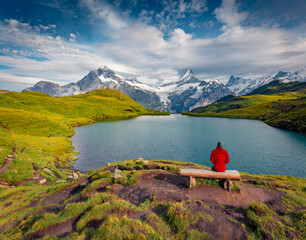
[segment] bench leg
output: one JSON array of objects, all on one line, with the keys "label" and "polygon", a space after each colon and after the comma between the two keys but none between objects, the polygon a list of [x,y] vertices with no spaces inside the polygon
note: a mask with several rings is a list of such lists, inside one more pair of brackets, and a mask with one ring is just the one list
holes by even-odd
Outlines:
[{"label": "bench leg", "polygon": [[226,179],[224,182],[224,189],[229,191],[230,193],[232,188],[233,188],[233,184],[230,179]]},{"label": "bench leg", "polygon": [[191,186],[196,186],[196,179],[194,177],[190,176],[189,183],[189,188],[193,187]]}]

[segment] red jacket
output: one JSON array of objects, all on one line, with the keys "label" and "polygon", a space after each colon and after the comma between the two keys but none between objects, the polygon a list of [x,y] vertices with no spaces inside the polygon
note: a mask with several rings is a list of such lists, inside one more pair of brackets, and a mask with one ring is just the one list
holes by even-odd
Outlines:
[{"label": "red jacket", "polygon": [[228,154],[226,150],[220,147],[218,147],[212,151],[210,158],[211,162],[214,164],[214,170],[220,172],[224,172],[226,169],[225,163],[226,165],[229,161],[229,157]]}]

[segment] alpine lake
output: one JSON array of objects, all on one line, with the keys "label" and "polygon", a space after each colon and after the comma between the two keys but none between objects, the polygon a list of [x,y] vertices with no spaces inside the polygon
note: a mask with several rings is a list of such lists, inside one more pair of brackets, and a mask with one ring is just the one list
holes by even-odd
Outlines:
[{"label": "alpine lake", "polygon": [[78,159],[74,165],[75,169],[85,172],[90,169],[97,169],[109,163],[140,158],[158,160],[176,160],[201,164],[211,167],[210,157],[211,151],[215,148],[218,141],[222,141],[224,147],[229,153],[230,161],[227,165],[227,169],[234,169],[252,174],[264,174],[294,176],[306,178],[306,135],[294,132],[271,127],[260,121],[254,120],[198,117],[185,116],[178,114],[173,114],[169,116],[142,116],[126,120],[100,122],[75,128],[75,134],[72,138],[72,143],[78,153]]}]

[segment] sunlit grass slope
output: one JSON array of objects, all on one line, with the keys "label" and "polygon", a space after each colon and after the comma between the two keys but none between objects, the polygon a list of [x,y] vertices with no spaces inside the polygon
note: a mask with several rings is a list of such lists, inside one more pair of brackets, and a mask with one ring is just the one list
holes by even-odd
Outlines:
[{"label": "sunlit grass slope", "polygon": [[227,97],[208,106],[195,109],[190,112],[184,112],[184,114],[193,116],[216,117],[243,118],[262,120],[271,126],[278,127],[301,132],[306,132],[306,89],[295,92],[281,93],[269,95],[259,95],[261,94],[246,96]]},{"label": "sunlit grass slope", "polygon": [[89,93],[70,97],[63,97],[55,98],[45,94],[36,92],[25,92],[21,93],[13,92],[9,92],[0,94],[0,168],[6,160],[7,155],[13,155],[14,159],[10,162],[9,167],[0,177],[4,181],[10,184],[16,184],[22,180],[41,176],[45,177],[47,181],[53,182],[60,178],[65,178],[70,170],[58,168],[70,165],[75,156],[69,136],[73,136],[74,132],[72,127],[92,123],[101,120],[117,118],[127,118],[147,114],[159,114],[143,107],[119,91],[113,90],[100,89]]}]

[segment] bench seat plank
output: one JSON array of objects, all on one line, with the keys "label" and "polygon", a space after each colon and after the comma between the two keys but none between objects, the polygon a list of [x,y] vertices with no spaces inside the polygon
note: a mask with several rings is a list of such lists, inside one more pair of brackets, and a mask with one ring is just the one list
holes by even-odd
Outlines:
[{"label": "bench seat plank", "polygon": [[183,176],[187,176],[205,178],[210,178],[225,179],[229,179],[240,180],[241,178],[240,173],[236,170],[227,170],[224,172],[217,172],[212,170],[200,169],[181,169],[180,171],[180,175]]}]

